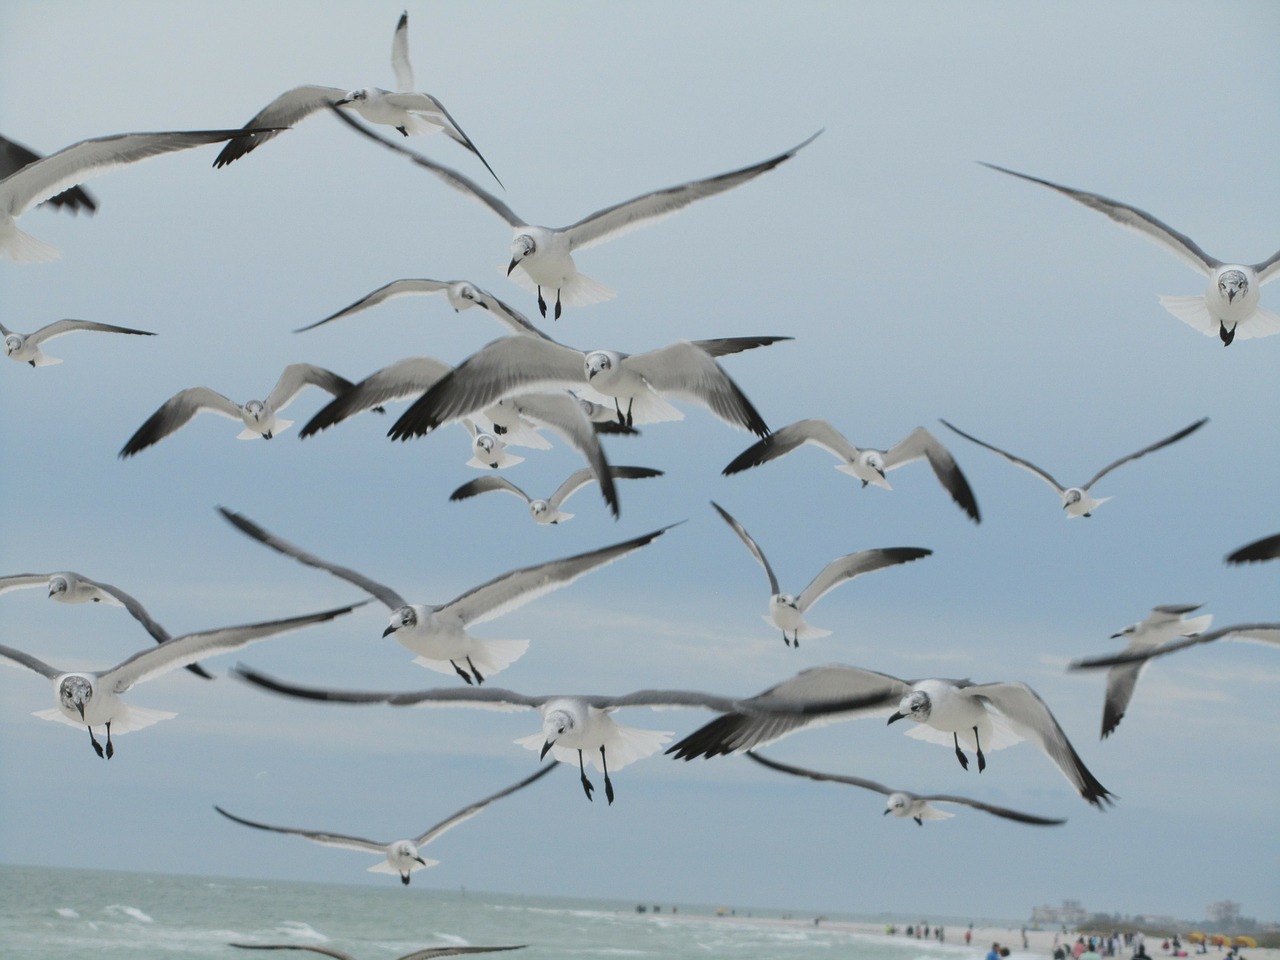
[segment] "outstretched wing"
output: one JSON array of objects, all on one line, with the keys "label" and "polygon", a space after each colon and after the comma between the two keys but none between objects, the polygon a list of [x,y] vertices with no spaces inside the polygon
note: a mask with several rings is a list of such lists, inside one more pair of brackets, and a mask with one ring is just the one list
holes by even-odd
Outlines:
[{"label": "outstretched wing", "polygon": [[1280,532],[1245,545],[1225,557],[1225,562],[1229,564],[1238,564],[1265,561],[1280,558]]},{"label": "outstretched wing", "polygon": [[1204,417],[1173,434],[1109,464],[1096,473],[1082,488],[1087,491],[1095,483],[1105,475],[1121,465],[1139,458],[1173,443],[1189,435],[1208,422],[1208,417]]},{"label": "outstretched wing", "polygon": [[241,419],[239,405],[222,395],[206,387],[193,387],[179,392],[169,399],[144,422],[122,448],[119,454],[119,458],[128,458],[180,429],[203,409],[237,421]]},{"label": "outstretched wing", "polygon": [[[770,432],[764,420],[738,386],[720,366],[713,355],[699,343],[678,341],[663,348],[625,357],[623,363],[641,376],[658,392],[682,397],[706,407],[727,423],[748,430],[761,438]],[[729,344],[741,344],[735,352],[782,338],[739,338]]]},{"label": "outstretched wing", "polygon": [[721,516],[731,527],[764,569],[769,580],[771,595],[776,595],[780,593],[780,588],[775,574],[759,546],[740,523],[731,515],[715,502],[711,500],[711,504]]},{"label": "outstretched wing", "polygon": [[337,397],[354,387],[350,381],[324,368],[312,364],[298,363],[288,365],[284,370],[276,385],[264,402],[264,406],[273,413],[278,413],[288,406],[306,386],[316,386]]},{"label": "outstretched wing", "polygon": [[93,331],[136,335],[155,336],[153,332],[140,330],[102,323],[72,319],[63,319],[47,325],[34,332],[27,337],[27,342],[32,345],[36,345],[63,335],[76,331]]},{"label": "outstretched wing", "polygon": [[320,109],[343,98],[347,91],[333,87],[313,85],[304,85],[287,90],[264,107],[245,126],[245,130],[253,128],[275,128],[246,134],[243,130],[237,131],[216,158],[213,165],[217,169],[233,162]]},{"label": "outstretched wing", "polygon": [[457,825],[475,816],[491,803],[518,791],[531,784],[555,769],[558,765],[554,764],[539,770],[534,774],[497,792],[464,807],[430,828],[414,840],[416,846],[423,847]]},{"label": "outstretched wing", "polygon": [[1066,489],[1048,473],[1030,462],[1015,456],[993,445],[979,439],[961,430],[944,419],[940,421],[950,429],[969,440],[1000,455],[1010,462],[1036,475],[1050,485],[1061,495]]},{"label": "outstretched wing", "polygon": [[921,458],[926,458],[938,480],[948,492],[956,504],[962,508],[975,523],[981,522],[976,500],[964,476],[952,455],[933,434],[923,427],[918,427],[900,442],[885,452],[884,459],[886,472]]},{"label": "outstretched wing", "polygon": [[430,357],[414,357],[398,361],[376,372],[338,395],[312,417],[299,433],[300,438],[308,437],[355,415],[388,402],[412,396],[420,396],[453,370],[449,365]]},{"label": "outstretched wing", "polygon": [[234,815],[215,804],[214,809],[223,816],[237,823],[258,829],[298,836],[319,844],[384,855],[386,851],[387,844],[358,837],[329,832],[277,826],[251,820]]},{"label": "outstretched wing", "polygon": [[[15,141],[0,136],[0,179],[6,178],[28,164],[42,159],[42,155]],[[72,187],[50,198],[45,202],[59,209],[64,207],[73,213],[77,213],[84,209],[90,216],[96,211],[97,201],[89,192],[80,187]]]},{"label": "outstretched wing", "polygon": [[436,293],[448,289],[452,282],[423,278],[407,278],[393,281],[382,286],[338,311],[320,320],[297,329],[293,332],[302,332],[383,303],[388,300],[402,296]]},{"label": "outstretched wing", "polygon": [[839,782],[859,787],[888,796],[895,791],[875,781],[848,775],[825,773],[805,768],[788,765],[762,756],[751,750],[747,750],[746,756],[760,764],[786,773],[819,781]]},{"label": "outstretched wing", "polygon": [[930,555],[933,550],[913,547],[893,547],[860,551],[833,560],[821,571],[799,596],[797,603],[799,610],[802,614],[828,592],[844,582],[865,573],[908,562]]},{"label": "outstretched wing", "polygon": [[[503,477],[490,474],[475,479],[458,487],[449,497],[450,501],[461,501],[487,492],[502,491],[510,493],[527,503],[531,500],[524,491]],[[584,468],[578,472],[586,475],[584,483],[592,477],[588,469]]]},{"label": "outstretched wing", "polygon": [[19,666],[25,667],[53,681],[64,672],[49,665],[35,656],[4,645],[0,645],[0,659],[5,659]]},{"label": "outstretched wing", "polygon": [[806,443],[811,443],[829,452],[844,462],[854,462],[861,452],[855,447],[828,422],[820,419],[806,419],[776,430],[742,452],[722,470],[723,475],[731,475],[763,464],[788,454]]}]

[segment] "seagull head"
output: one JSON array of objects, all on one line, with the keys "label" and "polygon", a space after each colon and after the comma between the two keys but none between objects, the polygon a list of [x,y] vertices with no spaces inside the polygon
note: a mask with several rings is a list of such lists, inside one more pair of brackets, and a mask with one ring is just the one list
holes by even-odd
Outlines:
[{"label": "seagull head", "polygon": [[911,799],[907,794],[899,792],[894,792],[889,795],[883,815],[893,814],[896,817],[905,817],[909,815],[912,803]]},{"label": "seagull head", "polygon": [[546,515],[550,509],[549,503],[545,500],[540,499],[531,501],[529,505],[530,512],[532,517],[537,520]]},{"label": "seagull head", "polygon": [[93,695],[93,686],[91,681],[88,677],[78,674],[69,674],[61,679],[59,686],[59,696],[61,704],[65,710],[75,710],[83,721],[86,707]]},{"label": "seagull head", "polygon": [[448,297],[455,311],[459,312],[472,306],[478,306],[488,309],[477,289],[469,283],[463,282],[449,288]]},{"label": "seagull head", "polygon": [[66,577],[61,574],[50,577],[48,584],[48,595],[51,599],[63,596],[67,594],[69,590],[69,583]]},{"label": "seagull head", "polygon": [[887,723],[891,724],[903,718],[909,718],[920,723],[926,722],[930,716],[932,707],[931,699],[925,691],[919,690],[914,690],[902,698],[897,711],[889,717]]},{"label": "seagull head", "polygon": [[1233,303],[1237,296],[1244,297],[1248,292],[1249,286],[1247,278],[1241,270],[1231,269],[1223,272],[1218,278],[1217,285],[1219,293],[1227,299],[1228,303]]},{"label": "seagull head", "polygon": [[786,593],[780,593],[773,596],[772,601],[775,605],[784,606],[798,611],[798,600],[794,595]]},{"label": "seagull head", "polygon": [[416,611],[411,606],[403,606],[392,613],[389,626],[383,631],[382,637],[388,636],[403,628],[411,628],[417,625],[418,619]]},{"label": "seagull head", "polygon": [[1068,510],[1073,506],[1079,503],[1083,497],[1083,491],[1079,488],[1072,487],[1063,492],[1063,509]]},{"label": "seagull head", "polygon": [[24,344],[24,339],[21,335],[15,334],[7,334],[4,339],[5,351],[7,356],[11,356],[21,350]]},{"label": "seagull head", "polygon": [[244,406],[244,411],[247,416],[256,422],[260,421],[265,410],[265,405],[262,401],[256,400],[249,400]]},{"label": "seagull head", "polygon": [[587,380],[591,381],[595,376],[613,369],[617,356],[614,352],[610,351],[599,350],[588,353],[584,360],[584,370]]},{"label": "seagull head", "polygon": [[861,468],[854,473],[863,480],[864,486],[869,483],[888,489],[889,485],[885,476],[885,463],[883,453],[877,450],[863,450],[858,457],[858,466]]},{"label": "seagull head", "polygon": [[352,103],[362,103],[367,102],[370,98],[370,90],[366,88],[349,91],[344,97],[334,102],[334,106],[340,106]]},{"label": "seagull head", "polygon": [[512,258],[507,271],[508,276],[522,260],[534,255],[537,249],[536,242],[530,234],[520,234],[513,239],[511,247]]},{"label": "seagull head", "polygon": [[540,759],[544,758],[558,739],[574,730],[576,723],[574,716],[569,711],[562,709],[556,709],[548,712],[543,721],[543,729],[545,741],[540,753]]}]

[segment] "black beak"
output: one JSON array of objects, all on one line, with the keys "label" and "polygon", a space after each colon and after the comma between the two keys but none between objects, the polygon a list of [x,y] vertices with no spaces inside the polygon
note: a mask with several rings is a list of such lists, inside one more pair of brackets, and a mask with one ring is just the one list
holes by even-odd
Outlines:
[{"label": "black beak", "polygon": [[334,107],[338,107],[352,102],[350,98],[343,98],[332,102]]},{"label": "black beak", "polygon": [[76,707],[83,721],[84,717],[85,708],[83,703],[77,701]]},{"label": "black beak", "polygon": [[393,624],[387,627],[381,636],[385,638],[395,632],[399,628]]},{"label": "black beak", "polygon": [[900,712],[896,712],[890,716],[887,721],[887,724],[892,724],[898,720],[903,719],[905,715]]},{"label": "black beak", "polygon": [[509,278],[511,273],[518,264],[518,259],[513,258],[510,263],[506,273]]},{"label": "black beak", "polygon": [[888,815],[891,811],[891,810],[887,808],[883,811],[882,815]]},{"label": "black beak", "polygon": [[1233,287],[1228,293],[1228,299],[1229,303],[1233,302],[1236,291]]},{"label": "black beak", "polygon": [[540,760],[544,759],[547,753],[549,752],[553,745],[553,741],[547,740],[541,750],[540,755]]},{"label": "black beak", "polygon": [[1116,633],[1111,635],[1111,639],[1117,639],[1123,636],[1123,634],[1121,633]]},{"label": "black beak", "polygon": [[425,861],[421,856],[415,856],[413,859],[418,863],[425,867],[426,866]]}]

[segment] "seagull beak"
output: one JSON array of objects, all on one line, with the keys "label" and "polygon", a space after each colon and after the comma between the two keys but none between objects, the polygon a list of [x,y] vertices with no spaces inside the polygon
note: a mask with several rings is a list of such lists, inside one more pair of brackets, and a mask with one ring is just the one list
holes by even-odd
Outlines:
[{"label": "seagull beak", "polygon": [[83,721],[84,718],[85,708],[84,703],[80,702],[76,702],[76,707]]},{"label": "seagull beak", "polygon": [[1228,302],[1232,303],[1236,294],[1236,290],[1233,288],[1228,291]]},{"label": "seagull beak", "polygon": [[887,724],[891,724],[899,720],[904,718],[905,715],[899,711],[891,715],[887,720]]},{"label": "seagull beak", "polygon": [[393,624],[387,627],[384,631],[382,635],[384,638],[394,633],[399,628]]},{"label": "seagull beak", "polygon": [[337,107],[342,106],[348,104],[352,102],[350,98],[345,97],[332,102],[333,106]]},{"label": "seagull beak", "polygon": [[887,808],[883,811],[882,815],[888,815],[891,811],[891,810]]},{"label": "seagull beak", "polygon": [[553,745],[553,741],[547,740],[541,750],[540,755],[540,760],[544,759],[547,753],[549,752]]},{"label": "seagull beak", "polygon": [[425,867],[426,865],[425,860],[420,856],[416,856],[412,858],[418,863]]},{"label": "seagull beak", "polygon": [[1110,639],[1117,639],[1123,636],[1123,634],[1121,633],[1115,633],[1113,634],[1112,634]]},{"label": "seagull beak", "polygon": [[510,261],[509,266],[505,274],[509,277],[512,272],[518,264],[518,260],[514,258]]}]

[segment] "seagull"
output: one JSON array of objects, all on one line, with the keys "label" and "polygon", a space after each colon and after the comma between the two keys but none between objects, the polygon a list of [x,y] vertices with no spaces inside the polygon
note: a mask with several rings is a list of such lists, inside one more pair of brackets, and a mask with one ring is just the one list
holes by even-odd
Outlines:
[{"label": "seagull", "polygon": [[411,872],[436,865],[440,861],[424,859],[419,850],[457,825],[474,817],[494,801],[509,795],[531,784],[555,768],[548,767],[500,791],[470,804],[413,838],[382,842],[343,834],[275,826],[239,817],[216,805],[214,809],[223,816],[238,823],[259,829],[300,836],[319,844],[381,855],[385,859],[368,868],[369,872],[398,874],[403,885],[409,885]]},{"label": "seagull", "polygon": [[1270,560],[1280,558],[1280,532],[1242,546],[1227,556],[1225,562],[1233,565]]},{"label": "seagull", "polygon": [[1224,638],[1241,640],[1280,646],[1280,623],[1249,623],[1236,625],[1168,640],[1156,647],[1143,649],[1127,648],[1119,653],[1077,660],[1068,665],[1069,670],[1082,670],[1108,668],[1120,665],[1142,664],[1151,659],[1167,655],[1192,646],[1208,643]]},{"label": "seagull", "polygon": [[800,637],[807,639],[831,635],[830,631],[814,627],[805,621],[804,616],[810,607],[837,586],[862,574],[918,559],[931,554],[931,550],[913,547],[895,547],[861,551],[840,557],[828,563],[799,596],[781,592],[778,581],[762,550],[739,522],[713,500],[711,504],[736,533],[765,571],[770,583],[769,613],[762,618],[781,630],[785,644],[798,646]]},{"label": "seagull", "polygon": [[[114,667],[103,671],[65,671],[51,666],[32,655],[0,644],[0,658],[40,674],[52,681],[58,704],[56,709],[36,711],[33,716],[88,729],[92,747],[99,757],[110,759],[115,753],[112,737],[146,727],[158,721],[175,717],[174,713],[127,705],[120,697],[134,685],[164,674],[210,655],[237,648],[272,635],[333,619],[369,601],[287,619],[204,631],[176,637],[132,655]],[[93,727],[105,727],[105,748],[94,735]]]},{"label": "seagull", "polygon": [[[401,956],[396,960],[434,960],[440,958],[462,955],[523,949],[528,945],[492,946],[474,946],[452,945],[443,947],[423,948]],[[315,952],[339,960],[356,960],[351,955],[339,950],[322,946],[298,944],[251,944],[231,942],[230,946],[243,949],[270,950],[303,950]]]},{"label": "seagull", "polygon": [[[4,179],[32,162],[42,159],[42,155],[22,144],[4,137],[0,135],[0,179]],[[42,202],[60,210],[65,209],[74,214],[82,211],[91,216],[97,211],[97,201],[89,192],[78,186],[74,186]]]},{"label": "seagull", "polygon": [[[126,609],[159,644],[172,640],[172,635],[149,615],[144,606],[132,596],[119,588],[104,582],[99,582],[73,571],[59,571],[46,574],[20,574],[0,577],[0,594],[19,589],[47,586],[48,598],[67,604],[104,603]],[[212,679],[211,675],[195,663],[187,665],[187,670],[205,679]]]},{"label": "seagull", "polygon": [[[589,468],[582,468],[570,475],[548,499],[534,499],[513,483],[500,476],[487,476],[478,478],[460,486],[449,497],[450,501],[461,501],[487,492],[502,491],[510,493],[525,501],[528,506],[531,518],[538,524],[558,524],[573,518],[573,514],[563,512],[561,508],[566,500],[582,487],[596,479]],[[662,476],[664,471],[644,467],[622,466],[609,468],[609,475],[614,479],[632,479]]]},{"label": "seagull", "polygon": [[320,568],[365,590],[391,610],[390,623],[381,636],[391,636],[416,655],[415,663],[441,673],[455,672],[467,683],[483,683],[486,675],[492,676],[520,657],[528,647],[529,640],[483,640],[467,634],[467,627],[496,617],[574,581],[590,571],[610,563],[659,537],[668,527],[617,544],[565,558],[507,572],[441,605],[409,604],[398,592],[353,570],[325,561],[270,533],[241,514],[219,507],[222,516],[251,538],[306,565]]},{"label": "seagull", "polygon": [[463,423],[471,435],[473,456],[465,464],[474,468],[499,470],[523,462],[525,458],[506,452],[507,443],[494,434],[480,429],[471,418],[463,418]]},{"label": "seagull", "polygon": [[[1126,654],[1150,651],[1175,638],[1199,635],[1209,628],[1212,621],[1212,614],[1188,619],[1187,615],[1199,609],[1199,604],[1157,605],[1145,619],[1111,635],[1113,639],[1127,638]],[[1135,689],[1138,678],[1146,664],[1146,659],[1113,666],[1108,672],[1100,738],[1105,739],[1116,729],[1124,715]]]},{"label": "seagull", "polygon": [[394,706],[454,706],[506,711],[531,708],[540,712],[541,732],[513,741],[528,749],[538,751],[540,761],[550,752],[556,761],[579,764],[581,785],[588,800],[593,800],[594,786],[584,771],[587,761],[603,773],[606,797],[611,805],[615,798],[610,773],[653,754],[672,737],[670,732],[620,726],[610,715],[622,707],[645,706],[657,709],[692,708],[741,713],[761,720],[771,717],[804,718],[846,706],[853,701],[838,692],[836,704],[823,699],[740,700],[696,691],[672,690],[644,690],[618,696],[590,695],[556,695],[532,696],[494,687],[438,688],[405,692],[350,691],[293,685],[241,665],[234,667],[232,676],[281,695],[310,700],[359,704],[388,703]]},{"label": "seagull", "polygon": [[511,332],[543,336],[521,313],[469,281],[461,280],[446,281],[423,278],[408,278],[391,281],[344,308],[312,324],[299,328],[293,332],[303,332],[364,310],[394,298],[411,295],[424,295],[444,292],[450,306],[459,313],[477,306],[487,311]]},{"label": "seagull", "polygon": [[[886,674],[845,665],[836,664],[808,669],[744,702],[758,710],[778,701],[824,703],[819,716],[761,716],[746,712],[726,713],[668,748],[665,752],[685,761],[698,757],[711,757],[762,747],[807,726],[882,714],[896,705],[897,709],[888,717],[889,725],[907,717],[917,724],[906,732],[912,737],[945,744],[950,739],[961,767],[968,770],[968,760],[960,742],[976,753],[980,773],[986,767],[985,751],[1001,749],[1024,739],[1033,742],[1054,764],[1086,801],[1102,810],[1112,796],[1087,769],[1044,702],[1031,687],[1019,682],[973,683],[969,680],[934,679],[904,680]],[[832,704],[845,700],[848,708],[834,709]]]},{"label": "seagull", "polygon": [[1260,287],[1280,273],[1280,250],[1258,264],[1225,263],[1209,256],[1192,240],[1143,210],[1099,195],[1078,190],[992,164],[984,163],[989,168],[1048,187],[1073,199],[1153,241],[1208,278],[1209,283],[1203,296],[1160,296],[1160,304],[1174,316],[1208,336],[1218,335],[1224,346],[1230,346],[1237,334],[1243,339],[1280,333],[1280,315],[1259,308]]},{"label": "seagull", "polygon": [[894,790],[874,781],[857,777],[820,772],[775,761],[748,750],[746,756],[763,765],[786,773],[819,781],[828,781],[848,784],[883,794],[888,798],[883,815],[891,814],[899,818],[910,818],[922,826],[924,820],[951,819],[955,815],[930,805],[934,802],[958,803],[1005,818],[1033,825],[1058,825],[1065,823],[1065,819],[1041,817],[955,795],[945,794],[921,795],[901,790]]},{"label": "seagull", "polygon": [[901,441],[886,451],[856,448],[826,420],[806,418],[771,433],[744,451],[722,470],[723,475],[731,475],[781,457],[807,443],[823,448],[841,461],[835,468],[861,480],[863,488],[870,484],[886,489],[891,489],[885,475],[889,471],[921,459],[927,460],[937,478],[955,502],[976,523],[980,522],[979,510],[966,479],[948,450],[925,427],[918,427]]},{"label": "seagull", "polygon": [[287,366],[269,395],[263,401],[251,400],[241,405],[206,387],[194,387],[183,390],[173,396],[151,415],[126,443],[119,453],[119,458],[128,458],[177,431],[204,409],[233,420],[240,419],[246,428],[236,437],[243,440],[259,438],[271,439],[294,422],[276,417],[308,386],[316,386],[336,396],[353,387],[351,382],[324,368],[309,364],[298,363]]},{"label": "seagull", "polygon": [[44,342],[75,331],[92,331],[135,335],[154,336],[151,332],[102,323],[72,319],[62,319],[49,324],[31,333],[23,334],[10,330],[0,322],[0,333],[4,338],[5,354],[14,361],[27,363],[32,367],[59,364],[62,360],[43,353],[39,346]]},{"label": "seagull", "polygon": [[369,122],[395,127],[404,137],[441,131],[476,156],[500,185],[500,181],[485,159],[438,99],[425,92],[414,92],[414,76],[408,53],[408,21],[407,12],[400,17],[393,35],[391,62],[396,82],[396,91],[371,87],[347,91],[336,87],[305,85],[286,91],[266,106],[246,124],[245,129],[266,127],[278,129],[237,136],[226,145],[213,164],[217,169],[229,164],[319,110],[329,107],[349,106]]},{"label": "seagull", "polygon": [[126,165],[167,153],[225,140],[241,134],[243,130],[209,130],[203,131],[155,132],[117,134],[82,140],[48,156],[31,162],[0,180],[0,256],[23,262],[48,262],[60,256],[57,250],[19,229],[15,221],[33,206],[57,196],[68,187]]},{"label": "seagull", "polygon": [[563,305],[586,305],[613,298],[613,291],[578,272],[572,254],[669,215],[698,200],[729,190],[783,163],[816,138],[822,129],[791,149],[759,163],[705,179],[693,181],[645,194],[597,211],[567,227],[553,228],[531,225],[513,212],[507,205],[462,174],[382,137],[336,110],[341,119],[366,136],[410,158],[415,163],[433,172],[448,186],[480,202],[504,220],[513,230],[507,274],[536,295],[541,316],[546,317],[548,307],[542,290],[556,290],[554,317],[559,319]]},{"label": "seagull", "polygon": [[582,351],[548,339],[512,335],[491,342],[441,379],[400,416],[388,434],[399,441],[423,435],[443,424],[471,414],[506,396],[530,391],[587,387],[604,398],[612,398],[618,422],[626,426],[683,419],[683,414],[665,399],[665,393],[704,405],[723,421],[764,437],[770,430],[748,399],[717,363],[716,358],[791,338],[768,336],[678,342],[638,355],[609,350]]},{"label": "seagull", "polygon": [[1092,511],[1113,497],[1093,498],[1089,492],[1093,485],[1111,471],[1124,464],[1169,445],[1189,435],[1209,421],[1205,417],[1167,437],[1114,461],[1101,469],[1086,483],[1080,486],[1065,487],[1039,467],[966,433],[945,420],[940,421],[956,433],[1000,455],[1012,463],[1036,475],[1053,487],[1062,500],[1062,507],[1067,513],[1068,518],[1092,517]]}]

